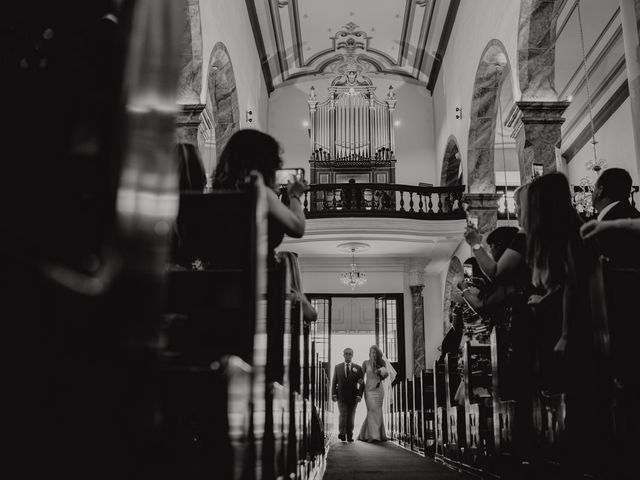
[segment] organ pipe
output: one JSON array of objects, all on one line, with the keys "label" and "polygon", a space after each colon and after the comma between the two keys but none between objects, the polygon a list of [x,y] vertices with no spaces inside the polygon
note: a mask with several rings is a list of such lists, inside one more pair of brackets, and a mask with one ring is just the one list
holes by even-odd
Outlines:
[{"label": "organ pipe", "polygon": [[[316,160],[331,160],[356,155],[365,158],[374,158],[382,147],[394,150],[393,113],[395,106],[395,100],[379,101],[372,92],[374,87],[370,86],[356,91],[352,88],[331,91],[329,97],[323,102],[309,101],[311,120],[311,134],[312,152],[318,152]],[[326,154],[320,155],[320,149]]]}]

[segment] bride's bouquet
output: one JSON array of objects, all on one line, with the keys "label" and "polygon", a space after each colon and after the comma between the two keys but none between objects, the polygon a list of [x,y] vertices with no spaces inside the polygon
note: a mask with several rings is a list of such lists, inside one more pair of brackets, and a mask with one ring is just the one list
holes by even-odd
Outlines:
[{"label": "bride's bouquet", "polygon": [[386,367],[381,367],[377,369],[376,368],[375,373],[378,375],[379,379],[378,384],[377,382],[376,388],[380,387],[381,382],[389,376],[389,373]]}]

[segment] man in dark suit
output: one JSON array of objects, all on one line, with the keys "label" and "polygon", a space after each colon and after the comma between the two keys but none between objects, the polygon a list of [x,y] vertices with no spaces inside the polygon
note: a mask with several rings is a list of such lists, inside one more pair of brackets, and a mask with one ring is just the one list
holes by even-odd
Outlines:
[{"label": "man in dark suit", "polygon": [[[613,366],[615,401],[614,411],[616,435],[615,447],[619,478],[631,478],[631,472],[636,470],[635,466],[640,445],[640,415],[637,410],[640,399],[640,384],[635,357],[636,346],[640,330],[637,320],[638,298],[640,291],[640,250],[637,234],[621,229],[611,229],[600,234],[596,238],[600,253],[606,257],[604,272],[606,300]],[[632,179],[626,170],[619,168],[611,168],[602,172],[595,186],[593,196],[593,205],[599,211],[597,220],[601,221],[640,217],[640,212],[628,202],[632,186]]]},{"label": "man in dark suit", "polygon": [[[619,168],[609,168],[602,172],[595,185],[592,200],[594,206],[598,213],[597,221],[629,218],[640,218],[640,212],[630,204],[629,199],[632,186],[632,178],[626,170]],[[613,229],[599,235],[598,240],[601,251],[608,259],[612,267],[640,267],[640,250],[638,246],[637,237],[632,233],[622,230]]]},{"label": "man in dark suit", "polygon": [[362,367],[352,362],[353,352],[352,348],[346,348],[343,352],[345,361],[335,366],[332,385],[332,401],[338,402],[339,412],[339,433],[338,438],[343,441],[353,442],[354,417],[357,405],[361,400],[364,392],[364,375]]}]

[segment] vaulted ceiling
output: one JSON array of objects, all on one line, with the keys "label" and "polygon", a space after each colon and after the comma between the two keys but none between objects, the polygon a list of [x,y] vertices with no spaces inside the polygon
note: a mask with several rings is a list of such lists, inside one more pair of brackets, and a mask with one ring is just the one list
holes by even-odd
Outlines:
[{"label": "vaulted ceiling", "polygon": [[288,80],[308,75],[338,73],[354,69],[369,75],[377,73],[392,73],[408,77],[427,86],[431,77],[437,74],[460,0],[246,0],[259,52],[268,89],[276,88]]}]

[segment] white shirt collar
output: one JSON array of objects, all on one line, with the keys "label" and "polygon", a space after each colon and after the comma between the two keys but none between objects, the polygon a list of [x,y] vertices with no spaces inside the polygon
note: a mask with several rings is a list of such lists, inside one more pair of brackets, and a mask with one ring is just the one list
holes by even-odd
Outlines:
[{"label": "white shirt collar", "polygon": [[605,207],[598,213],[597,220],[601,221],[606,214],[614,207],[619,203],[621,202],[619,201],[614,201]]}]

